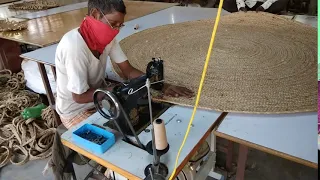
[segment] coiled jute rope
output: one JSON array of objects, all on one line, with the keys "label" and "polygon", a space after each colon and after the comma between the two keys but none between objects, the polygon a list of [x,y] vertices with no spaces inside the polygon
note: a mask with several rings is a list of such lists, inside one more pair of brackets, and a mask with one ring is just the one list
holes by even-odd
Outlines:
[{"label": "coiled jute rope", "polygon": [[48,107],[42,111],[42,116],[41,120],[32,118],[27,120],[22,118],[21,113],[25,108],[35,106],[41,102],[40,96],[25,89],[25,82],[23,73],[21,72],[14,74],[9,70],[1,70],[0,73],[0,168],[4,166],[10,162],[16,165],[22,165],[26,163],[30,160],[45,159],[51,155],[51,150],[54,134],[57,126],[54,120],[52,108]]}]

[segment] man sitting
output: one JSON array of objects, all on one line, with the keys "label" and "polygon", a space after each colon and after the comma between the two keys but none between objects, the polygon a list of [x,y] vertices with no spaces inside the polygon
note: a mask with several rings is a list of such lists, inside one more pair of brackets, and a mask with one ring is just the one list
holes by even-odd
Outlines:
[{"label": "man sitting", "polygon": [[246,12],[247,10],[251,11],[255,11],[260,12],[258,11],[263,11],[275,14],[279,14],[283,11],[285,11],[288,3],[288,0],[224,0],[223,7],[223,9],[231,13],[241,11]]},{"label": "man sitting", "polygon": [[[88,14],[79,27],[70,31],[64,35],[57,47],[55,60],[57,77],[57,88],[56,109],[64,126],[68,129],[86,119],[95,112],[93,101],[93,94],[96,89],[103,87],[104,77],[105,79],[107,55],[116,62],[123,74],[129,79],[141,76],[144,73],[131,66],[115,37],[123,25],[126,12],[126,8],[122,0],[88,0]],[[194,93],[183,87],[176,86],[165,84],[164,91],[164,95],[175,96],[181,96],[192,97]],[[112,91],[112,88],[107,89]]]}]

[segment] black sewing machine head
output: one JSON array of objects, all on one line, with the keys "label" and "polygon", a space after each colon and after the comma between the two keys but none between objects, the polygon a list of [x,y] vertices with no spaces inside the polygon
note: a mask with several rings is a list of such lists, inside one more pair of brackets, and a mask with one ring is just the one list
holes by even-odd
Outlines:
[{"label": "black sewing machine head", "polygon": [[[151,62],[148,63],[146,70],[146,74],[137,78],[129,80],[129,81],[122,83],[114,88],[112,93],[117,97],[125,112],[128,116],[136,132],[139,133],[149,124],[150,120],[149,113],[147,92],[147,88],[145,87],[147,78],[149,78],[151,84],[151,88],[157,90],[161,91],[164,85],[163,60],[153,58]],[[125,120],[123,120],[123,114],[116,120],[123,130],[126,135],[133,135],[129,128],[129,127]],[[154,116],[166,108],[161,105],[162,104],[152,103],[153,111]],[[105,123],[105,125],[111,128],[116,129],[113,123],[109,122]]]},{"label": "black sewing machine head", "polygon": [[[133,92],[145,85],[148,77],[151,83],[151,88],[155,89],[156,90],[162,90],[164,83],[160,81],[164,81],[163,63],[163,59],[162,61],[159,57],[158,59],[152,58],[152,61],[148,63],[146,70],[146,74],[134,79],[129,80],[117,88],[115,88],[115,91],[118,95],[120,92],[121,96],[124,96],[129,95]],[[146,92],[146,88],[142,89]],[[152,84],[156,82],[159,82],[155,84]]]}]

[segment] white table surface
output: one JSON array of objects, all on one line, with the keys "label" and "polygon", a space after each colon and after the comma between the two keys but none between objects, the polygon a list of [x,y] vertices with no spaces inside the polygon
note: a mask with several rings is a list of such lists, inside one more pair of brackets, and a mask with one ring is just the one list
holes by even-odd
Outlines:
[{"label": "white table surface", "polygon": [[294,18],[294,20],[300,22],[311,26],[315,28],[318,28],[318,17],[316,16],[300,15],[296,15]]},{"label": "white table surface", "polygon": [[[176,23],[196,20],[207,19],[213,19],[216,17],[217,9],[208,8],[186,7],[170,7],[170,8],[148,15],[126,22],[125,25],[117,36],[117,40],[120,41],[124,38],[129,36],[137,32],[150,28],[167,24],[172,24]],[[32,60],[41,62],[48,65],[55,65],[55,53],[57,44],[55,44],[50,46],[46,47],[30,52],[21,55],[21,57]],[[139,30],[134,30],[135,23],[140,25]],[[222,13],[223,15],[228,14],[228,12],[223,10]]]},{"label": "white table surface", "polygon": [[292,20],[294,17],[294,15],[281,15],[281,16]]},{"label": "white table surface", "polygon": [[[161,157],[161,161],[168,166],[169,172],[168,178],[173,171],[176,156],[184,137],[192,112],[193,108],[178,106],[172,106],[158,118],[164,119],[166,125],[167,139],[170,146],[169,152]],[[145,151],[124,142],[119,138],[117,138],[116,143],[108,151],[101,155],[95,154],[98,157],[140,178],[144,179],[144,168],[153,161],[152,156]],[[222,113],[214,112],[215,111],[198,110],[195,117],[193,124],[194,125],[191,129],[187,140],[179,158],[179,164],[189,155],[192,150]],[[96,113],[83,122],[69,130],[62,135],[62,139],[68,141],[89,152],[89,150],[75,143],[72,138],[72,132],[77,129],[85,123],[93,123],[101,125],[107,121],[98,113]],[[148,133],[143,131],[139,136],[142,143],[146,145],[152,138],[150,132]],[[180,123],[176,120],[182,121]],[[146,129],[150,129],[150,125],[149,127]]]},{"label": "white table surface", "polygon": [[39,11],[30,13],[23,14],[15,16],[13,17],[20,18],[29,19],[33,19],[47,16],[52,15],[69,11],[71,11],[87,7],[88,3],[89,2],[81,2],[79,3],[71,4],[54,8],[53,8],[46,10]]},{"label": "white table surface", "polygon": [[317,154],[317,134],[317,112],[313,113],[301,113],[282,115],[259,115],[247,114],[229,113],[219,126],[217,131],[228,135],[234,137],[268,148],[314,163],[318,163]]}]

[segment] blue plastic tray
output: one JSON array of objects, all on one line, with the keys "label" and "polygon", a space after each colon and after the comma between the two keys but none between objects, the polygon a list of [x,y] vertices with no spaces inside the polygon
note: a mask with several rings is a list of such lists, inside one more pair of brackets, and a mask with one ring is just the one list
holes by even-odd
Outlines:
[{"label": "blue plastic tray", "polygon": [[[72,136],[76,144],[89,150],[92,152],[102,154],[108,150],[114,143],[115,145],[115,138],[114,134],[103,129],[90,124],[85,124],[73,132]],[[79,136],[81,134],[88,131],[89,130],[98,135],[100,135],[107,139],[104,143],[100,145],[83,138]]]}]

